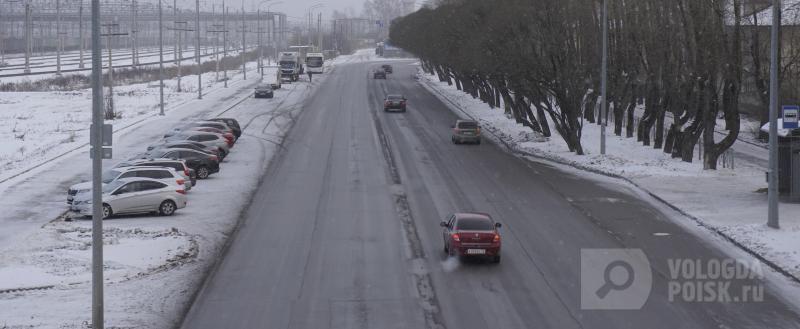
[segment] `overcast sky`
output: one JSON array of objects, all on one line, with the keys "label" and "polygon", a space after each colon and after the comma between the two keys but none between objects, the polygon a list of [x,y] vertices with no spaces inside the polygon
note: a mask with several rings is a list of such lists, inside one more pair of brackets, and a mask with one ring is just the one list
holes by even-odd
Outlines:
[{"label": "overcast sky", "polygon": [[[320,10],[323,14],[323,19],[329,19],[333,10],[348,11],[348,8],[352,9],[356,15],[361,13],[363,6],[363,0],[272,0],[271,2],[283,1],[283,3],[270,6],[271,10],[284,12],[288,15],[290,20],[296,20],[304,18],[308,7],[318,3],[324,4],[325,5],[314,12],[320,13]],[[248,1],[253,6],[262,1],[258,0],[245,0],[247,5]],[[266,4],[261,8],[266,8],[267,4]],[[220,0],[211,0],[214,1],[222,1]]]}]

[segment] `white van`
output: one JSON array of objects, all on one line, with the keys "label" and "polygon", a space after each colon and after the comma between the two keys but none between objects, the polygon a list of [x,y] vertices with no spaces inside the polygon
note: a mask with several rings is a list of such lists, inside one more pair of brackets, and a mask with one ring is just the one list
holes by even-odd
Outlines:
[{"label": "white van", "polygon": [[322,53],[307,53],[305,63],[307,71],[313,74],[320,74],[324,73],[324,57]]}]

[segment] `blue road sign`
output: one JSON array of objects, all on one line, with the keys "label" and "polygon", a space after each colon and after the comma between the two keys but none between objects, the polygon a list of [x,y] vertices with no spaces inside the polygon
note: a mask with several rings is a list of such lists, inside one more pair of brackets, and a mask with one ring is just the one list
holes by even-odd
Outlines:
[{"label": "blue road sign", "polygon": [[800,106],[796,105],[784,105],[781,112],[782,116],[783,129],[798,129],[798,118],[800,115]]}]

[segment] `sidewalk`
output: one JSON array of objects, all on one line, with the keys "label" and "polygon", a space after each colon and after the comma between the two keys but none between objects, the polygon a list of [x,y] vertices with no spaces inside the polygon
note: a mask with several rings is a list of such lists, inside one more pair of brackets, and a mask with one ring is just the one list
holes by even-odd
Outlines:
[{"label": "sidewalk", "polygon": [[[790,277],[800,282],[800,204],[780,203],[781,229],[776,230],[766,227],[767,197],[761,190],[767,186],[764,176],[767,150],[751,144],[738,142],[733,146],[737,155],[735,169],[703,170],[701,162],[688,163],[673,158],[659,150],[640,145],[635,139],[608,135],[606,155],[599,155],[599,125],[586,123],[583,129],[582,145],[586,154],[581,157],[570,152],[560,136],[542,137],[505,116],[503,109],[490,109],[488,105],[442,82],[435,76],[420,73],[420,82],[460,116],[480,121],[485,130],[496,136],[513,151],[569,165],[581,169],[625,179],[707,228],[706,232],[712,235],[716,232]],[[687,218],[687,224],[693,223]]]}]

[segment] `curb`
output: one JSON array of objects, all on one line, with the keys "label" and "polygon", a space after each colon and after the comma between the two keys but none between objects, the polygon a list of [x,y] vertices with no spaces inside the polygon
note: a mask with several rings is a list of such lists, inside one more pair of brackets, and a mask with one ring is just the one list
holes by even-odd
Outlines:
[{"label": "curb", "polygon": [[[580,170],[589,172],[624,181],[644,192],[658,201],[684,216],[691,219],[700,226],[716,234],[762,262],[777,272],[794,282],[800,283],[800,277],[794,275],[774,262],[766,258],[762,255],[738,241],[736,239],[722,231],[706,223],[702,219],[690,214],[677,206],[638,184],[626,177],[585,166],[554,157],[549,157],[533,153],[515,148],[506,141],[494,133],[494,129],[487,129],[487,131],[511,153],[521,158],[525,156],[531,157],[564,165]],[[451,110],[456,109],[471,119],[478,121],[477,119],[465,111],[457,104],[441,92],[427,80],[419,79],[427,89],[436,93],[438,98],[449,103]]]}]

